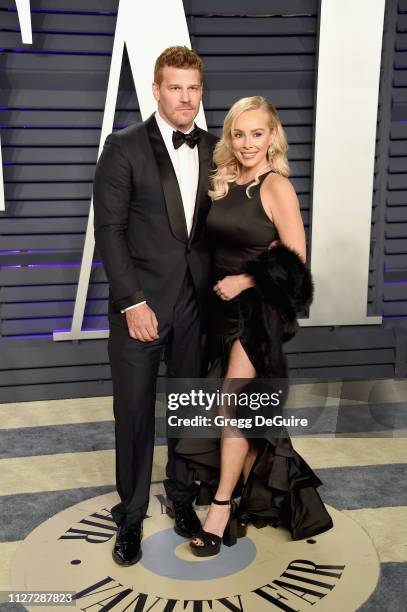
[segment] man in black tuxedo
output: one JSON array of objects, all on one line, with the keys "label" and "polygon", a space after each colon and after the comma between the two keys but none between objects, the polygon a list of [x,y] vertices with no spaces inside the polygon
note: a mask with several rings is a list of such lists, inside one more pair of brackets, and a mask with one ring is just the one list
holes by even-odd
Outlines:
[{"label": "man in black tuxedo", "polygon": [[[185,47],[169,47],[158,57],[155,67],[153,91],[158,111],[145,121],[109,135],[97,165],[94,184],[94,219],[95,239],[109,283],[109,315],[110,333],[108,349],[112,373],[116,445],[116,485],[121,501],[112,508],[112,515],[119,528],[112,556],[120,565],[131,565],[141,558],[142,522],[148,507],[154,444],[154,414],[158,369],[164,350],[168,376],[185,378],[202,376],[202,332],[209,291],[210,258],[205,233],[205,220],[210,204],[208,193],[209,169],[216,137],[193,125],[202,97],[203,65],[199,55]],[[200,529],[200,522],[192,506],[199,489],[192,470],[174,452],[176,440],[168,438],[168,458],[165,485],[170,515],[175,518],[175,531],[189,538]]]}]

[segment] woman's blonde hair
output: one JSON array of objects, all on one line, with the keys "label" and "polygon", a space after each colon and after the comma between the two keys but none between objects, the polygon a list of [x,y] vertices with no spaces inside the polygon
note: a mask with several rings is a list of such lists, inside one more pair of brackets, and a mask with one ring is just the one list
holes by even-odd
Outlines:
[{"label": "woman's blonde hair", "polygon": [[[233,153],[232,144],[232,133],[236,119],[243,112],[250,110],[263,110],[268,114],[270,128],[275,131],[274,139],[267,152],[267,158],[274,172],[289,177],[289,166],[287,158],[288,145],[286,136],[276,109],[270,101],[262,96],[253,96],[240,99],[234,103],[227,114],[224,121],[222,136],[215,148],[213,157],[216,168],[210,180],[212,187],[209,191],[209,196],[214,200],[220,199],[226,196],[229,190],[229,184],[235,182],[241,175],[241,165]],[[246,189],[247,196],[251,197],[249,191],[253,186],[259,183],[259,178],[257,174],[255,178]]]}]

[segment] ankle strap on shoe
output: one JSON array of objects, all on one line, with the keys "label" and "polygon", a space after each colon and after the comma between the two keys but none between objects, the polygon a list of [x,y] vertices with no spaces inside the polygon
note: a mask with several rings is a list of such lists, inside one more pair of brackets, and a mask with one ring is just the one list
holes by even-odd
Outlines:
[{"label": "ankle strap on shoe", "polygon": [[231,500],[218,500],[214,498],[211,502],[217,505],[229,505],[231,504]]}]

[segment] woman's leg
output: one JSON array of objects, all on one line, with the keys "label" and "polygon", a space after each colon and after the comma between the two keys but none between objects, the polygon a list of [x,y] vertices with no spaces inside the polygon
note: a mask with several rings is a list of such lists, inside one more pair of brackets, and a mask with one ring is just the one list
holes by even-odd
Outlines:
[{"label": "woman's leg", "polygon": [[258,452],[258,450],[254,448],[249,448],[244,461],[243,468],[242,473],[243,471],[243,482],[246,483],[252,467],[256,459]]},{"label": "woman's leg", "polygon": [[[220,479],[215,498],[219,500],[229,500],[243,469],[253,464],[255,457],[249,452],[249,444],[245,437],[231,437],[226,436],[221,439],[220,449],[221,455]],[[227,385],[227,379],[246,379],[255,378],[256,372],[241,344],[240,340],[236,340],[233,344],[231,349],[227,371],[225,377]],[[211,504],[204,526],[204,530],[222,536],[229,516],[229,505],[222,506]],[[197,545],[204,545],[199,538],[194,538],[193,542]],[[249,460],[246,466],[247,456]]]}]

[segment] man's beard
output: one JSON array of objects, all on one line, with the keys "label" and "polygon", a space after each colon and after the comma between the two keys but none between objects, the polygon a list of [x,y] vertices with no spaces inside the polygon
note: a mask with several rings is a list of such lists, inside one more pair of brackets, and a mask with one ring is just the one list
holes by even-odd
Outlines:
[{"label": "man's beard", "polygon": [[192,125],[194,121],[197,114],[194,109],[192,109],[188,108],[184,110],[191,110],[195,113],[193,117],[190,120],[182,119],[182,117],[174,117],[173,122],[177,127],[177,129],[181,129],[186,128]]}]

